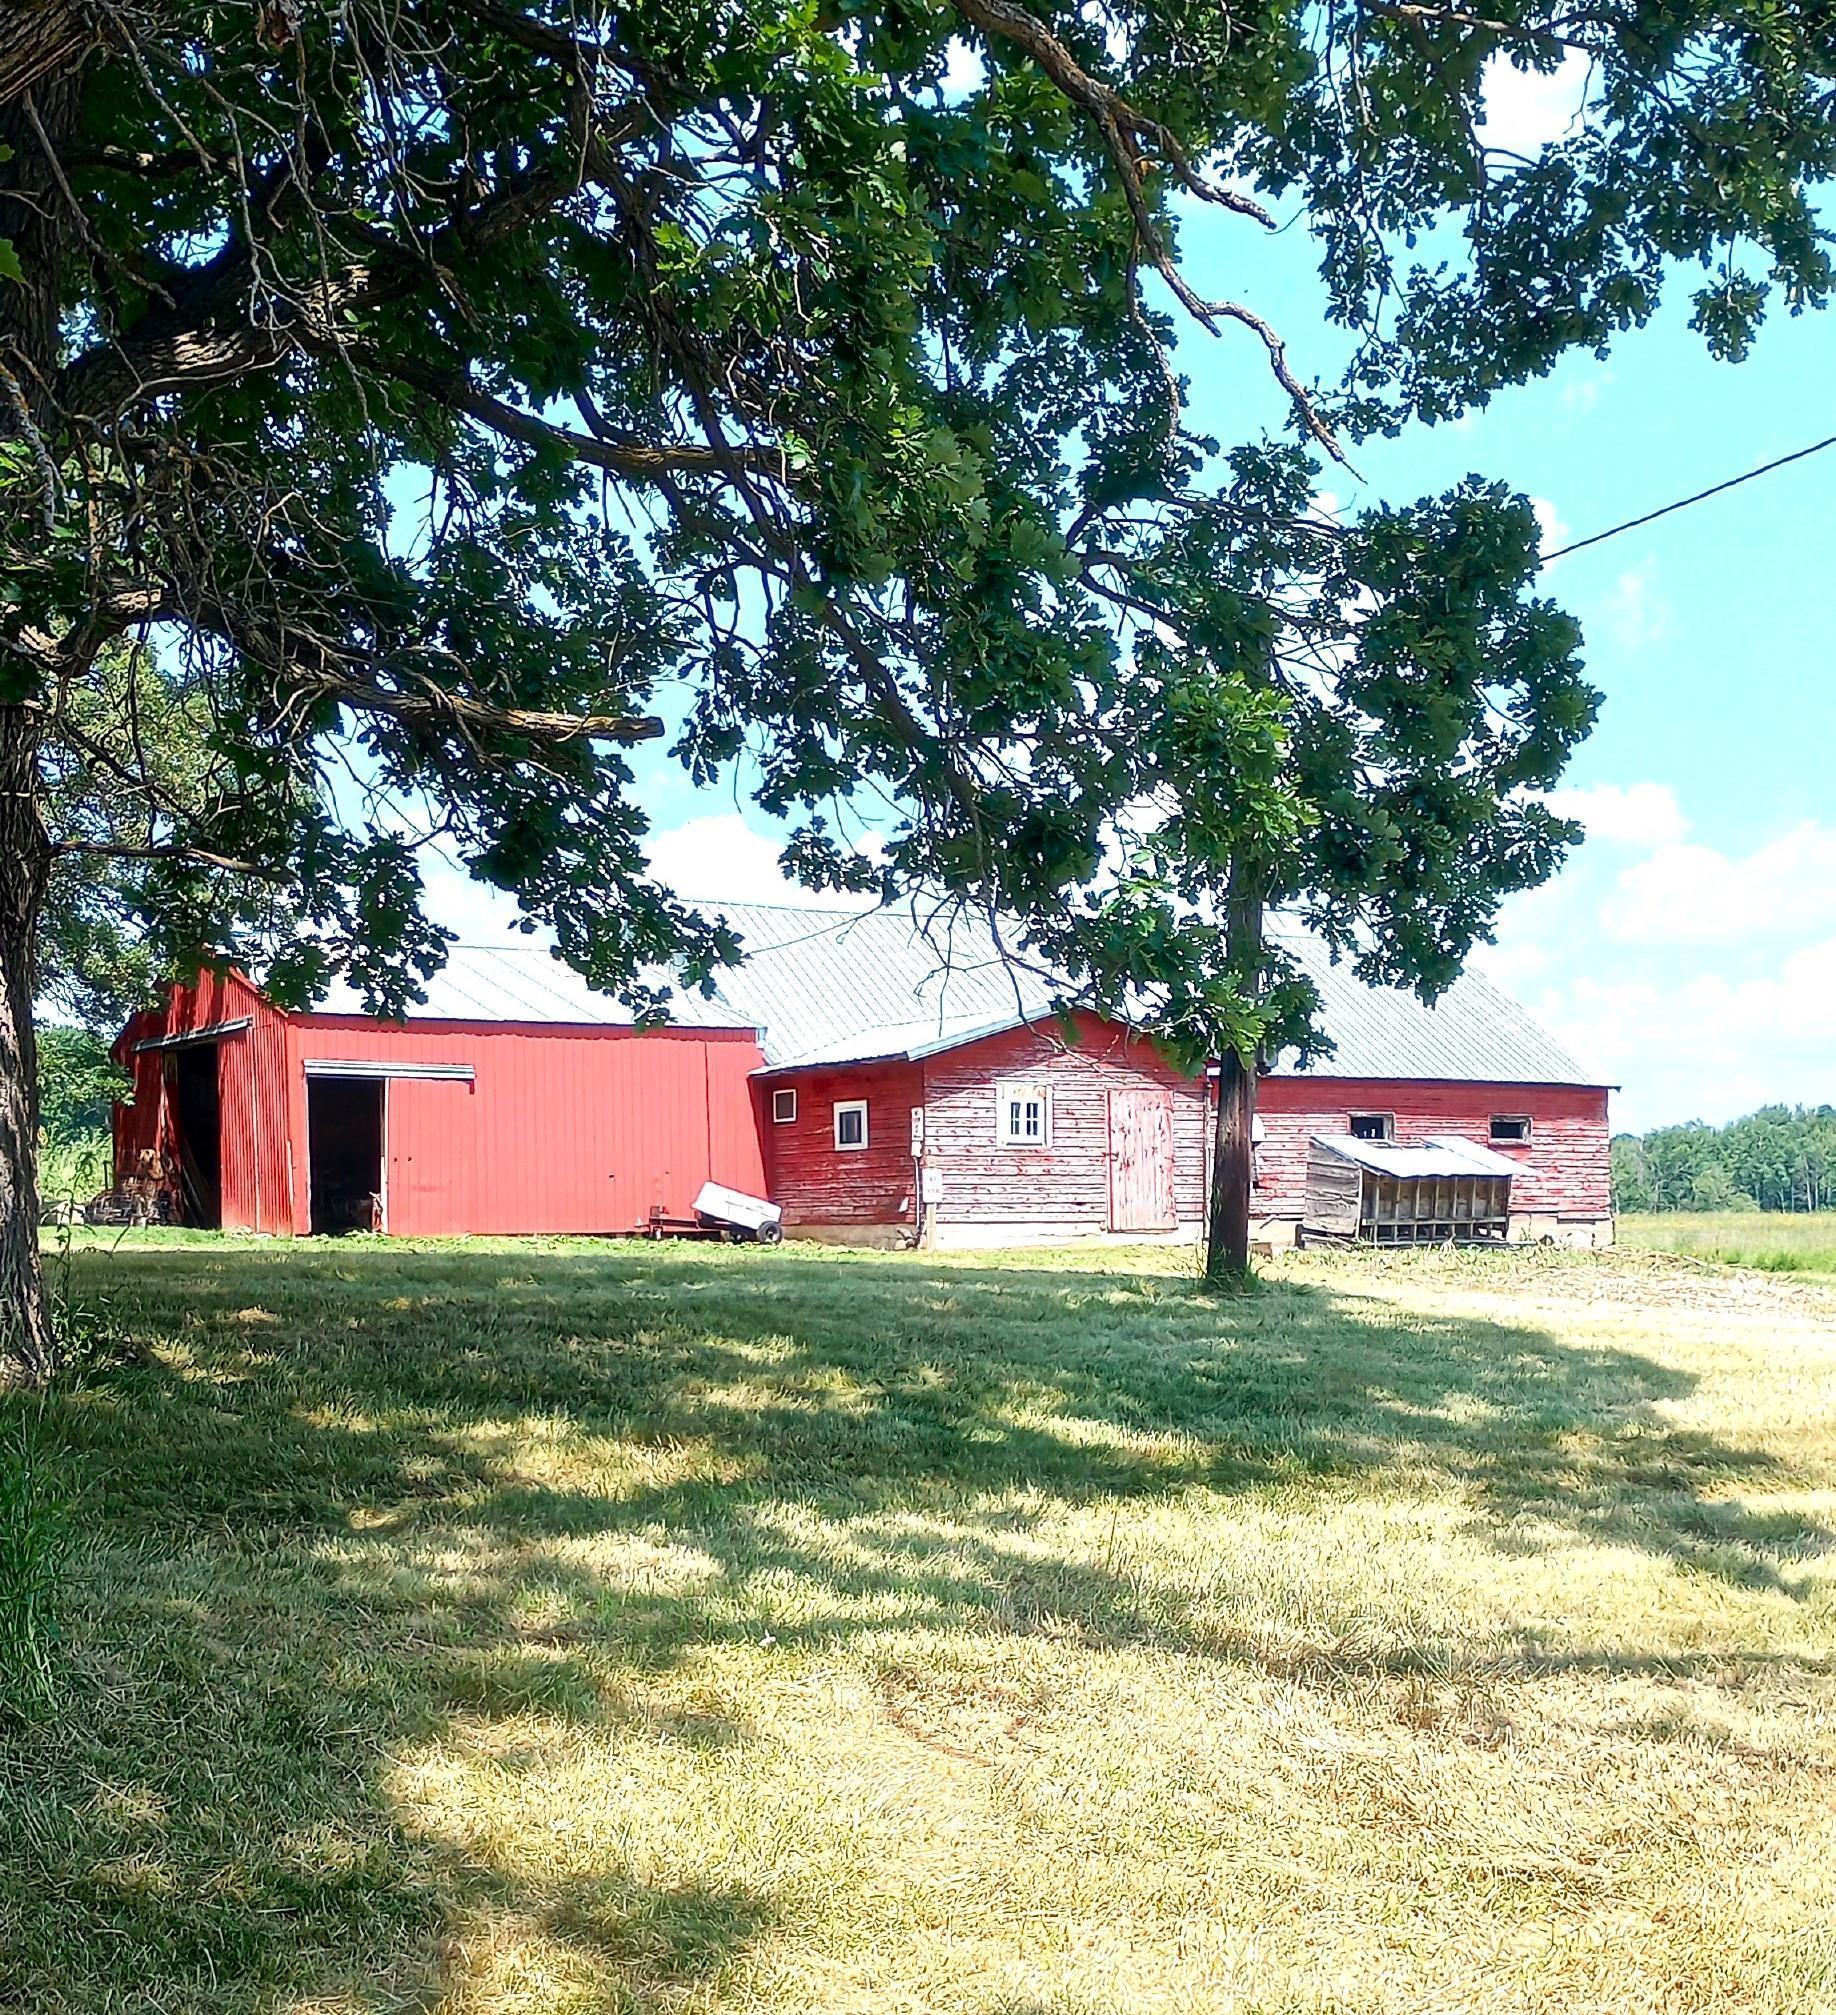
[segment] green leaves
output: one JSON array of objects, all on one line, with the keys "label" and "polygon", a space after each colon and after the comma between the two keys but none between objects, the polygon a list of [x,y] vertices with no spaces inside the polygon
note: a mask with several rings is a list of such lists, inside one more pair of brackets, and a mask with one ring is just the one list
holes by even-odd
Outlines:
[{"label": "green leaves", "polygon": [[[0,230],[62,234],[0,289],[42,411],[35,437],[0,411],[0,617],[15,681],[53,678],[93,702],[84,735],[45,752],[63,829],[157,852],[71,886],[85,931],[115,916],[151,961],[205,945],[260,963],[302,996],[342,967],[384,1005],[403,1001],[442,950],[421,916],[409,838],[423,829],[555,932],[569,959],[650,1009],[671,960],[695,983],[731,944],[649,876],[629,725],[658,712],[698,783],[735,777],[794,828],[786,860],[816,886],[923,890],[1004,911],[1099,1003],[1156,1016],[1176,1043],[1310,1041],[1310,994],[1278,961],[1252,973],[1220,932],[1222,894],[1239,868],[1372,976],[1442,985],[1508,892],[1548,873],[1574,835],[1539,802],[1595,714],[1573,623],[1537,593],[1535,520],[1506,484],[1475,478],[1440,496],[1323,522],[1306,412],[1364,433],[1452,415],[1649,316],[1675,263],[1698,266],[1697,327],[1718,355],[1743,355],[1773,301],[1820,304],[1832,274],[1808,192],[1836,163],[1827,105],[1836,43],[1808,0],[1670,0],[1580,19],[1535,0],[1487,27],[1462,11],[1295,4],[981,7],[634,0],[605,40],[564,9],[440,0],[322,10],[287,52],[268,51],[211,0],[171,0],[147,26],[146,63],[85,65],[56,140],[84,228],[36,152],[0,163]],[[1246,183],[1284,193],[1317,244],[1332,313],[1361,334],[1347,383],[1309,388],[1310,331],[1286,329],[1290,435],[1217,444],[1187,432],[1163,294],[1185,205],[1237,201]],[[1480,118],[1505,64],[1556,76],[1572,42],[1588,57],[1586,117],[1528,159],[1488,150]],[[121,639],[137,671],[80,650]]]}]

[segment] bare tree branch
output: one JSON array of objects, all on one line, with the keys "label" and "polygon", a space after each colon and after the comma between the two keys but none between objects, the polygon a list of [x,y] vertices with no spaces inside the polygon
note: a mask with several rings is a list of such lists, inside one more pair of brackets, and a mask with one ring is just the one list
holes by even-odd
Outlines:
[{"label": "bare tree branch", "polygon": [[1095,122],[1118,173],[1142,251],[1183,306],[1210,334],[1221,334],[1221,320],[1239,321],[1262,337],[1276,375],[1306,432],[1337,462],[1350,466],[1335,434],[1286,365],[1284,347],[1267,323],[1234,303],[1208,304],[1182,276],[1148,203],[1143,180],[1144,161],[1134,143],[1136,136],[1150,139],[1182,185],[1196,195],[1274,228],[1274,220],[1259,203],[1200,176],[1174,132],[1130,106],[1111,86],[1090,75],[1045,24],[1011,0],[956,0],[957,10],[986,33],[1024,49],[1070,101],[1087,111]]},{"label": "bare tree branch", "polygon": [[125,860],[186,860],[276,885],[283,885],[290,879],[285,872],[272,866],[224,855],[200,846],[182,843],[135,845],[106,842],[68,841],[55,843],[52,849],[54,856],[79,856],[111,858]]},{"label": "bare tree branch", "polygon": [[581,434],[524,412],[480,389],[458,367],[424,365],[416,361],[365,349],[354,354],[363,364],[423,392],[453,410],[466,414],[508,438],[536,447],[556,449],[574,459],[634,480],[654,479],[666,473],[730,475],[736,460],[752,473],[787,483],[790,469],[783,454],[752,448],[715,448],[694,444],[652,444],[614,433]]}]

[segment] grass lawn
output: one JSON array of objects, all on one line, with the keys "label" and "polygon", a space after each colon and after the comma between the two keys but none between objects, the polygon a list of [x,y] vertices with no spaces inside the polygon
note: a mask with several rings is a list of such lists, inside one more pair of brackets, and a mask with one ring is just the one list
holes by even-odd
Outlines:
[{"label": "grass lawn", "polygon": [[1823,2010],[1836,1993],[1836,1290],[1620,1254],[1298,1259],[1243,1300],[1197,1293],[1173,1253],[987,1260],[631,1246],[240,1245],[219,1241],[80,1253],[77,1299],[111,1298],[138,1353],[63,1390],[34,1430],[71,1498],[76,1542],[61,1706],[0,1731],[0,2006],[46,2015],[238,2010],[261,2015],[583,2015],[583,2011],[963,2011],[963,2015]]},{"label": "grass lawn", "polygon": [[1832,1212],[1798,1214],[1755,1212],[1626,1214],[1617,1220],[1620,1240],[1645,1250],[1675,1253],[1768,1271],[1836,1273],[1836,1211]]}]

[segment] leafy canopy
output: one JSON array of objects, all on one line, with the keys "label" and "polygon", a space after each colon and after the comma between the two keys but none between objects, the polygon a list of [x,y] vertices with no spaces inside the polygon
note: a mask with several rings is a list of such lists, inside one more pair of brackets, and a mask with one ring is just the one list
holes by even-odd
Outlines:
[{"label": "leafy canopy", "polygon": [[[1770,302],[1821,304],[1832,273],[1805,191],[1829,171],[1836,23],[1824,6],[1771,0],[1503,0],[1485,9],[1386,0],[1073,6],[1012,0],[638,0],[615,11],[534,0],[149,0],[103,11],[104,39],[6,115],[0,218],[22,276],[0,284],[0,678],[38,723],[52,879],[96,874],[159,960],[211,947],[267,965],[282,993],[309,994],[339,965],[387,1004],[441,956],[420,911],[411,838],[433,827],[597,980],[648,995],[641,969],[674,961],[693,982],[733,946],[646,873],[628,755],[685,692],[679,755],[705,781],[745,756],[760,804],[794,822],[788,861],[808,882],[964,899],[1020,921],[1016,953],[1068,968],[1099,1005],[1148,989],[1172,1037],[1192,1048],[1308,1038],[1312,997],[1276,954],[1225,942],[1218,904],[1233,875],[1385,979],[1440,986],[1509,892],[1545,877],[1574,836],[1538,799],[1594,716],[1573,623],[1535,593],[1537,531],[1526,501],[1491,481],[1337,524],[1312,507],[1321,464],[1371,432],[1453,414],[1647,318],[1673,261],[1700,267],[1695,320],[1717,353],[1741,355]],[[1311,387],[1253,302],[1201,299],[1178,264],[1181,215],[1213,204],[1248,238],[1272,222],[1265,201],[1303,215],[1354,354],[1344,383]],[[1267,359],[1292,424],[1224,451],[1188,426],[1169,343],[1185,321]],[[1487,148],[1477,125],[1497,65],[1548,72],[1577,50],[1591,66],[1586,120],[1531,161]]]}]

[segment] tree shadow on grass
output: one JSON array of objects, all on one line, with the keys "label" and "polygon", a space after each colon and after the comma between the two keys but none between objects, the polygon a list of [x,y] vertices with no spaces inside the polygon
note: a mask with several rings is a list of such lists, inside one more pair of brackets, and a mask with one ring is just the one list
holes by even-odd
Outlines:
[{"label": "tree shadow on grass", "polygon": [[[1192,1605],[1151,1598],[1116,1562],[1043,1554],[1033,1533],[1048,1510],[1189,1494],[1342,1493],[1423,1475],[1455,1485],[1498,1550],[1534,1548],[1539,1528],[1635,1548],[1738,1587],[1792,1594],[1829,1535],[1807,1521],[1744,1511],[1726,1493],[1780,1479],[1774,1458],[1674,1424],[1662,1409],[1691,1391],[1689,1375],[1623,1349],[1572,1347],[1526,1325],[1432,1318],[1294,1283],[1223,1301],[1159,1276],[744,1253],[432,1251],[361,1245],[306,1250],[197,1249],[86,1262],[146,1359],[53,1400],[91,1550],[77,1627],[80,1705],[3,1751],[12,1865],[0,1984],[30,2005],[282,2009],[344,1981],[357,2008],[439,1990],[479,1954],[454,1928],[508,1915],[532,1930],[557,1969],[612,1983],[638,2008],[717,1984],[792,1906],[765,1882],[654,1885],[610,1853],[586,1880],[528,1868],[488,1844],[420,1830],[392,1781],[397,1758],[463,1728],[488,1731],[494,1767],[513,1776],[560,1726],[691,1756],[773,1741],[771,1732],[656,1683],[694,1655],[776,1633],[787,1644],[864,1642],[884,1628],[1137,1641],[1294,1672],[1294,1657]],[[643,1574],[613,1582],[596,1547],[606,1540],[647,1548]],[[1408,1670],[1411,1649],[1358,1653],[1377,1670]]]},{"label": "tree shadow on grass", "polygon": [[[282,1369],[276,1402],[328,1423],[327,1406],[364,1410],[380,1390],[397,1431],[423,1430],[403,1495],[443,1502],[471,1465],[495,1501],[479,1517],[580,1533],[652,1518],[676,1524],[748,1498],[905,1509],[1040,1490],[1074,1502],[1193,1486],[1227,1490],[1425,1465],[1469,1490],[1496,1545],[1534,1545],[1509,1529],[1519,1513],[1664,1556],[1738,1586],[1793,1592],[1798,1571],[1829,1535],[1789,1515],[1750,1513],[1725,1494],[1777,1474],[1776,1458],[1669,1420],[1661,1405],[1689,1396],[1691,1375],[1625,1349],[1573,1347],[1525,1324],[1428,1316],[1293,1282],[1222,1301],[1161,1276],[759,1255],[419,1253],[400,1259],[376,1247],[310,1261],[353,1312],[329,1321],[304,1361],[290,1324],[246,1325],[236,1340],[244,1367],[213,1362],[213,1379]],[[518,1422],[531,1407],[563,1415],[572,1430],[651,1447],[702,1447],[708,1473],[612,1498],[504,1481],[483,1449],[493,1425]],[[232,1322],[265,1274],[283,1300],[302,1291],[294,1255],[236,1253],[222,1286],[195,1293],[193,1321]],[[269,1481],[258,1512],[321,1502],[320,1467],[349,1485],[354,1449],[347,1441]],[[387,1433],[369,1450],[386,1474],[403,1470]],[[184,1493],[194,1507],[219,1497],[208,1477]],[[395,1275],[403,1291],[379,1300],[374,1278]]]}]

